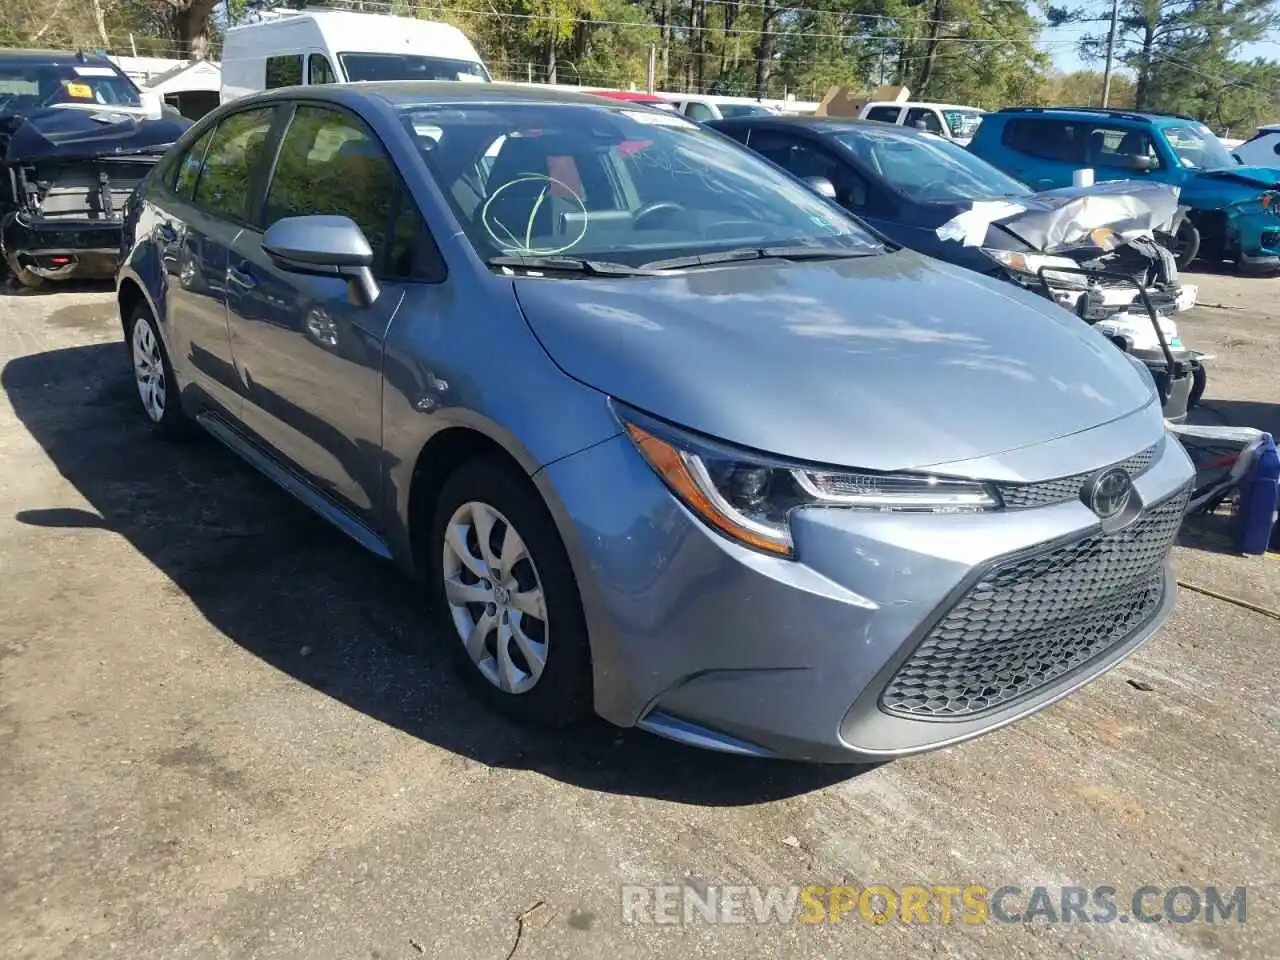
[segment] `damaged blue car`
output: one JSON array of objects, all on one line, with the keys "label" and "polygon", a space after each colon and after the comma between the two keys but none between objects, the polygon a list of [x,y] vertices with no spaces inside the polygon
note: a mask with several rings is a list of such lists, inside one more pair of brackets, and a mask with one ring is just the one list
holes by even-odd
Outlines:
[{"label": "damaged blue car", "polygon": [[1189,117],[1092,108],[1046,108],[1018,107],[987,114],[968,149],[1010,175],[1038,189],[1070,186],[1074,170],[1091,167],[1098,181],[1134,179],[1162,182],[1178,186],[1189,213],[1173,245],[1180,267],[1196,259],[1234,261],[1243,271],[1270,272],[1280,270],[1280,167],[1242,166],[1204,124]]}]

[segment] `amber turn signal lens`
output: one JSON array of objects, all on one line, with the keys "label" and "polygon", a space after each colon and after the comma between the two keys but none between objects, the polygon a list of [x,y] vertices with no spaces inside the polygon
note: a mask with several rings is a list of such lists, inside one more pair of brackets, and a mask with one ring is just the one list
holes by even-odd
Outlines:
[{"label": "amber turn signal lens", "polygon": [[711,526],[733,539],[765,552],[786,557],[792,556],[792,545],[768,538],[737,521],[726,511],[727,505],[721,506],[715,501],[723,499],[708,494],[695,478],[685,456],[677,448],[630,422],[625,422],[624,426],[630,437],[647,461],[685,505]]}]

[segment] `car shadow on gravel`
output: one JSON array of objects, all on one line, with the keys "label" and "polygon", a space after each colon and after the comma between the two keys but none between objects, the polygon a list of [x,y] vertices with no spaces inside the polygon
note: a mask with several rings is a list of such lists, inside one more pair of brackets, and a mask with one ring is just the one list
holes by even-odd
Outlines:
[{"label": "car shadow on gravel", "polygon": [[416,586],[389,564],[362,550],[209,438],[176,445],[154,438],[139,408],[122,344],[96,344],[12,359],[3,369],[0,380],[19,418],[61,472],[90,504],[92,511],[31,504],[16,516],[21,523],[51,528],[101,528],[122,536],[169,577],[173,589],[187,596],[216,628],[241,647],[302,682],[375,719],[486,765],[531,770],[581,787],[620,794],[654,796],[700,805],[740,805],[766,802],[819,789],[869,769],[756,760],[697,751],[633,730],[619,730],[599,721],[562,733],[530,732],[491,714],[468,694],[441,636],[430,629]]}]

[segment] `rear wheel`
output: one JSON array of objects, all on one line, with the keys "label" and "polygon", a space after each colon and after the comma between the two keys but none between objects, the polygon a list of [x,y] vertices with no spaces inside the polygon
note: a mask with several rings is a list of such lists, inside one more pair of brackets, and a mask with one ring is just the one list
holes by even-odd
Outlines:
[{"label": "rear wheel", "polygon": [[559,727],[585,718],[591,714],[591,660],[584,615],[567,553],[546,507],[526,477],[500,460],[486,458],[465,463],[446,481],[436,505],[430,535],[432,595],[449,642],[470,685],[485,703],[515,719]]}]

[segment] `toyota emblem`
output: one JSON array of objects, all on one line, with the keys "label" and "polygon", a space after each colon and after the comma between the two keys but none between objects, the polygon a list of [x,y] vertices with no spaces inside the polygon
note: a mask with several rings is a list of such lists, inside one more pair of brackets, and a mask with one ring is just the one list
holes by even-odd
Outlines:
[{"label": "toyota emblem", "polygon": [[1110,468],[1094,476],[1085,486],[1083,499],[1098,517],[1104,520],[1112,518],[1124,511],[1128,505],[1133,493],[1132,481],[1128,473],[1121,468]]}]

